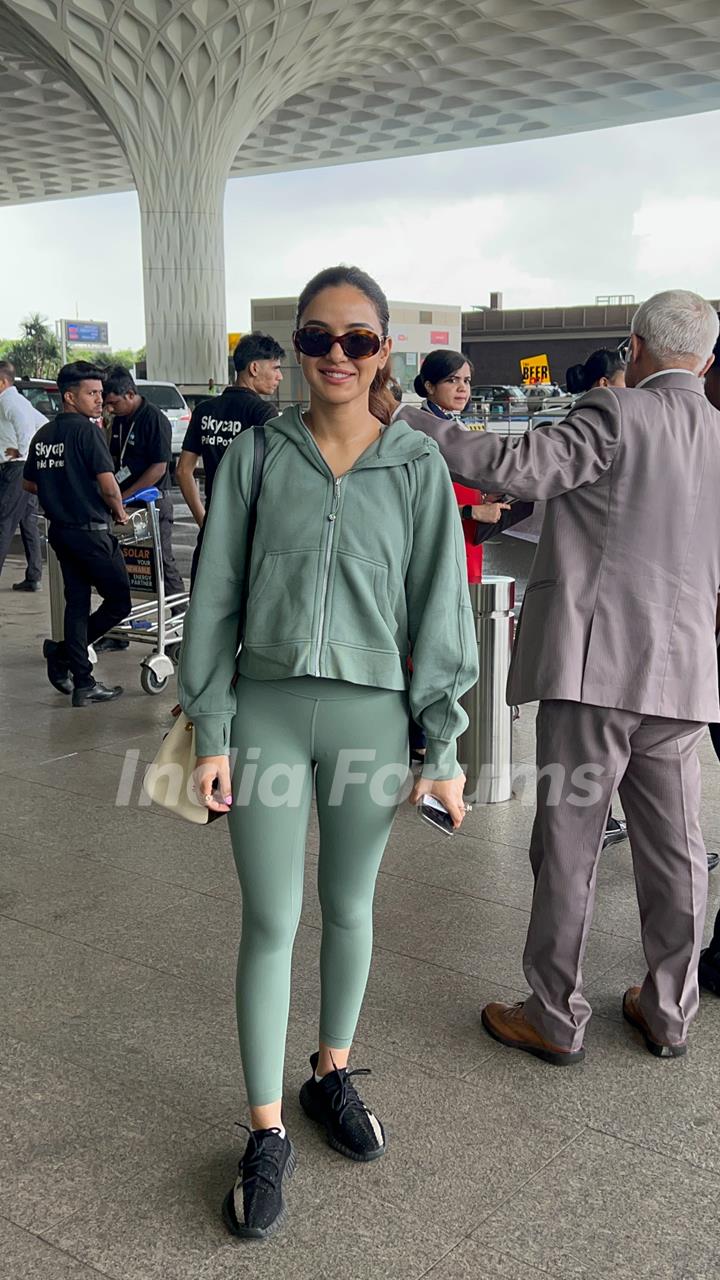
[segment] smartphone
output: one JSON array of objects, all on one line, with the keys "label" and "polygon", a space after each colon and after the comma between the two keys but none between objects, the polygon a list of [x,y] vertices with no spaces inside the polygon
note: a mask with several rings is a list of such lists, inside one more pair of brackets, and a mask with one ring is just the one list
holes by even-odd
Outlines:
[{"label": "smartphone", "polygon": [[455,830],[452,818],[445,806],[435,797],[431,795],[425,795],[417,807],[420,818],[446,835],[453,835]]}]

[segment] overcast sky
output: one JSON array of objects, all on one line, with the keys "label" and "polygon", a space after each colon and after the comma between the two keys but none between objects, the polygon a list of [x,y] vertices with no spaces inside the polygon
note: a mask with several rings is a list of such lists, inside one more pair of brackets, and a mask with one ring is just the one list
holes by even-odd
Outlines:
[{"label": "overcast sky", "polygon": [[[338,261],[352,261],[374,274],[392,299],[468,305],[487,302],[490,290],[503,290],[505,306],[588,303],[598,294],[634,293],[638,299],[665,287],[689,287],[712,297],[720,297],[720,168],[717,164],[720,111],[679,119],[566,137],[228,182],[226,202],[226,259],[229,332],[248,328],[250,297],[296,294],[314,271]],[[15,337],[21,316],[37,310],[54,320],[61,316],[109,320],[111,345],[138,347],[144,342],[139,214],[134,193],[0,209],[0,236],[4,265],[0,302],[0,338]]]}]

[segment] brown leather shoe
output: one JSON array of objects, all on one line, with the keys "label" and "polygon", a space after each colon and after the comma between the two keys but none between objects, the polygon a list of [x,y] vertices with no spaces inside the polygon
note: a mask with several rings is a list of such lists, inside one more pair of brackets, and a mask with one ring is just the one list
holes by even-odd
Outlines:
[{"label": "brown leather shoe", "polygon": [[529,1022],[523,1012],[524,1006],[522,1002],[515,1005],[500,1003],[490,1003],[483,1009],[481,1017],[483,1025],[490,1036],[506,1046],[527,1052],[552,1065],[565,1066],[581,1062],[585,1056],[584,1048],[574,1051],[564,1050],[543,1039],[538,1032]]},{"label": "brown leather shoe", "polygon": [[646,1019],[639,1006],[640,986],[635,986],[626,990],[623,997],[622,1009],[625,1020],[643,1035],[647,1049],[655,1056],[661,1058],[675,1058],[683,1056],[687,1053],[687,1041],[676,1044],[661,1043],[654,1038]]}]

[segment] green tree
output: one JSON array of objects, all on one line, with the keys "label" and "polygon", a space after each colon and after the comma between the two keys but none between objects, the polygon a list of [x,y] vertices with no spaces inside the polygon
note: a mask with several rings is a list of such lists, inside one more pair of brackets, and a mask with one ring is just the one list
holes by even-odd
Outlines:
[{"label": "green tree", "polygon": [[12,345],[6,354],[6,358],[13,363],[19,376],[41,378],[55,376],[61,360],[60,344],[47,319],[38,313],[32,313],[21,322],[22,337]]},{"label": "green tree", "polygon": [[124,349],[113,351],[94,351],[90,349],[83,349],[72,347],[72,354],[68,357],[74,360],[86,360],[94,364],[99,368],[103,369],[118,365],[131,369],[136,363],[136,353],[131,349]]}]

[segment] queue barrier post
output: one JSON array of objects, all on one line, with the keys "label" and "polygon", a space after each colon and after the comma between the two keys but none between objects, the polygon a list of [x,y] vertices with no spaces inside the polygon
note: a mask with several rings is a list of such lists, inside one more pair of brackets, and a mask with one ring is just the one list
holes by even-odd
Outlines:
[{"label": "queue barrier post", "polygon": [[467,775],[466,797],[475,804],[490,804],[509,800],[512,795],[512,733],[513,709],[506,703],[506,688],[514,636],[515,578],[489,575],[480,583],[470,584],[470,594],[475,620],[479,667],[478,683],[460,700],[469,718],[468,728],[458,741],[458,757]]}]

